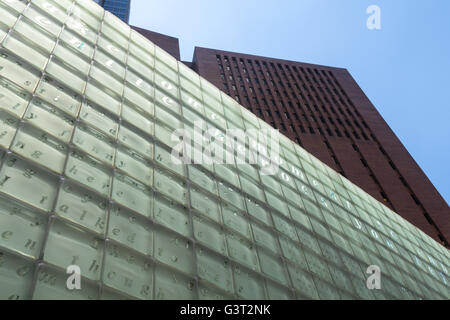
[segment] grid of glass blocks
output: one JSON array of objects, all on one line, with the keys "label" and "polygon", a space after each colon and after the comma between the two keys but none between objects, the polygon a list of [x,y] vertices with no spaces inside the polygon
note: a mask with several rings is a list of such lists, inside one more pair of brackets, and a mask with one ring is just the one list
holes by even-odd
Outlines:
[{"label": "grid of glass blocks", "polygon": [[[449,299],[450,252],[429,237],[288,139],[280,135],[279,171],[272,176],[262,175],[260,164],[174,164],[170,156],[175,143],[170,136],[177,129],[193,130],[194,122],[201,120],[220,135],[228,129],[265,129],[269,126],[189,69],[90,0],[0,0],[0,299]],[[381,290],[369,290],[366,284],[367,270],[373,264],[381,269]],[[69,290],[67,268],[73,264],[81,269],[81,290]]]}]

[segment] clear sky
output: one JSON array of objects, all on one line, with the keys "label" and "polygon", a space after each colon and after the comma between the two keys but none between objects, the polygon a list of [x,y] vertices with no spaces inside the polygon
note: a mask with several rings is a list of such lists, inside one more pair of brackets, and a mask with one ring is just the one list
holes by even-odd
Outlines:
[{"label": "clear sky", "polygon": [[[179,38],[182,60],[191,61],[194,47],[198,46],[331,66],[347,68],[389,125],[397,135],[419,165],[449,204],[450,197],[450,0],[257,0],[132,0],[130,24]],[[381,30],[369,30],[366,26],[367,17],[366,10],[369,5],[378,5],[381,10]]]}]

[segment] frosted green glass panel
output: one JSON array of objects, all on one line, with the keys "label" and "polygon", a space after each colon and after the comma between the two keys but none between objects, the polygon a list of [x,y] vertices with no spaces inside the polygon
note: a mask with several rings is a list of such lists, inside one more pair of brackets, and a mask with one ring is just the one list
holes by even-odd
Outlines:
[{"label": "frosted green glass panel", "polygon": [[153,285],[154,281],[153,274],[154,266],[148,259],[120,246],[114,245],[109,245],[107,249],[105,261],[105,269],[103,275],[103,281],[105,285],[131,296],[140,299],[153,299]]},{"label": "frosted green glass panel", "polygon": [[50,211],[57,194],[57,179],[25,161],[13,156],[9,156],[0,171],[0,192],[40,209],[46,211]]},{"label": "frosted green glass panel", "polygon": [[47,217],[43,214],[35,210],[30,209],[17,203],[9,201],[5,197],[0,197],[0,235],[1,233],[0,242],[1,246],[10,250],[35,259],[39,258],[40,252],[44,243],[45,231],[47,223]]},{"label": "frosted green glass panel", "polygon": [[111,174],[107,168],[93,158],[90,157],[79,152],[73,152],[68,156],[67,165],[65,171],[65,175],[75,181],[92,189],[106,196],[109,196],[111,187],[111,181],[112,179]]},{"label": "frosted green glass panel", "polygon": [[122,208],[116,206],[111,209],[111,212],[109,218],[109,225],[108,236],[112,239],[145,255],[151,256],[153,253],[153,233],[150,226],[150,222],[146,219]]},{"label": "frosted green glass panel", "polygon": [[34,100],[30,105],[24,117],[25,120],[30,123],[53,136],[59,139],[65,143],[69,143],[74,129],[74,119],[70,117],[66,114],[58,110],[58,109],[39,100]]},{"label": "frosted green glass panel", "polygon": [[195,273],[194,266],[194,255],[193,246],[190,240],[185,239],[172,232],[159,228],[155,228],[154,232],[155,250],[155,258],[159,261],[183,272],[191,274]]},{"label": "frosted green glass panel", "polygon": [[189,278],[184,275],[157,264],[155,274],[155,300],[191,300],[197,298],[197,294],[195,288],[195,283],[193,279]]},{"label": "frosted green glass panel", "polygon": [[0,146],[4,147],[5,149],[9,148],[14,137],[17,131],[18,126],[19,124],[19,120],[14,117],[6,112],[2,111],[0,111],[0,122],[1,126],[0,133]]},{"label": "frosted green glass panel", "polygon": [[233,284],[232,267],[230,262],[227,258],[222,258],[207,251],[201,248],[198,248],[196,253],[197,259],[198,271],[200,278],[211,283],[221,289],[227,292],[233,292]]},{"label": "frosted green glass panel", "polygon": [[89,191],[68,183],[65,183],[61,188],[59,192],[55,208],[55,213],[64,218],[89,229],[96,233],[105,234],[107,213],[107,200],[94,195]]}]

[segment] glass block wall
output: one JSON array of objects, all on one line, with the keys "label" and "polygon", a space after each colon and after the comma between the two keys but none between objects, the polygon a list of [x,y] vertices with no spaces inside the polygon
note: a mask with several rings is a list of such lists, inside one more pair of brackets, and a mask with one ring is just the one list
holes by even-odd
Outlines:
[{"label": "glass block wall", "polygon": [[[194,122],[200,120],[221,132],[231,128],[261,129],[270,127],[199,76],[90,0],[0,0],[0,299],[449,299],[449,251],[285,137],[280,138],[280,170],[273,176],[262,175],[259,164],[197,165],[175,165],[170,156],[174,143],[170,136],[175,129],[193,130]],[[376,264],[381,270],[381,290],[369,290],[366,285],[367,267]],[[68,290],[66,268],[74,264],[81,268],[81,290]]]}]

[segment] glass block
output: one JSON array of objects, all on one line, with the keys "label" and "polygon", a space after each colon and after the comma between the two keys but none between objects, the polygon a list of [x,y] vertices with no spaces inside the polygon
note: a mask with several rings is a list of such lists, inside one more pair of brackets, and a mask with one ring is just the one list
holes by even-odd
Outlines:
[{"label": "glass block", "polygon": [[283,256],[293,263],[294,263],[302,267],[303,269],[308,270],[308,266],[302,250],[301,249],[300,245],[292,241],[287,238],[281,236],[279,237],[280,245],[282,250]]},{"label": "glass block", "polygon": [[146,54],[151,54],[153,57],[155,53],[155,45],[142,35],[137,32],[133,31],[132,30],[130,37],[130,38],[132,42],[130,45],[132,44],[136,44],[146,52]]},{"label": "glass block", "polygon": [[119,117],[121,108],[120,96],[118,96],[113,92],[108,89],[99,87],[95,84],[93,82],[89,82],[86,87],[85,94],[87,98],[96,104],[104,108],[109,112]]},{"label": "glass block", "polygon": [[245,299],[254,300],[262,300],[266,299],[265,289],[264,286],[264,282],[261,277],[252,272],[247,270],[239,265],[233,265],[233,272],[235,283],[235,291],[237,295]]},{"label": "glass block", "polygon": [[[94,30],[97,31],[99,30],[101,25],[101,21],[98,16],[91,14],[93,12],[85,10],[82,6],[76,5],[72,8],[72,15],[80,20]],[[93,8],[89,8],[90,11]]]},{"label": "glass block", "polygon": [[189,278],[184,275],[163,266],[157,265],[155,273],[155,300],[192,300],[197,299],[197,296],[194,279]]},{"label": "glass block", "polygon": [[245,202],[246,202],[247,209],[249,214],[253,217],[260,221],[269,226],[273,226],[272,225],[270,214],[267,209],[263,207],[263,206],[252,200],[247,198]]},{"label": "glass block", "polygon": [[34,99],[28,108],[24,118],[28,122],[64,142],[65,143],[69,143],[74,129],[74,119],[68,116],[56,108],[37,99]]},{"label": "glass block", "polygon": [[38,75],[26,70],[25,67],[21,67],[22,63],[5,52],[1,51],[0,54],[0,76],[4,77],[17,85],[30,92],[33,92],[39,80]]},{"label": "glass block", "polygon": [[97,44],[97,46],[103,50],[106,53],[112,56],[120,62],[125,64],[126,58],[126,49],[128,48],[122,48],[111,41],[104,37],[99,37]]},{"label": "glass block", "polygon": [[40,52],[34,49],[33,46],[28,43],[28,41],[18,36],[14,33],[12,33],[3,41],[2,46],[22,59],[29,63],[38,70],[42,71],[47,62],[48,57],[44,55]]},{"label": "glass block", "polygon": [[81,290],[69,290],[67,287],[67,282],[68,276],[64,271],[49,266],[45,264],[40,264],[38,272],[36,285],[32,300],[97,300],[99,291],[97,285],[90,281],[83,279],[81,281]]},{"label": "glass block", "polygon": [[191,189],[190,192],[191,200],[191,204],[192,208],[193,208],[207,217],[217,222],[221,223],[221,217],[219,205],[217,200],[195,189]]},{"label": "glass block", "polygon": [[165,64],[161,63],[157,59],[156,64],[155,83],[161,91],[165,94],[170,95],[174,99],[179,99],[179,91],[177,83],[178,83],[178,74],[174,71],[167,67]]},{"label": "glass block", "polygon": [[0,249],[0,280],[2,284],[2,289],[0,293],[0,300],[20,300],[29,299],[34,269],[34,263],[21,257],[9,253]]},{"label": "glass block", "polygon": [[[150,114],[146,112],[142,109],[134,106],[130,106],[126,104],[122,104],[122,120],[125,121],[146,133],[152,136],[154,135],[154,122],[150,119]],[[151,111],[153,115],[153,106]]]},{"label": "glass block", "polygon": [[[0,7],[0,13],[2,17],[2,22],[6,27],[7,30],[6,31],[12,27],[16,22],[18,17],[18,12],[11,12],[5,8],[4,7]],[[21,10],[24,10],[22,9],[26,6],[22,3],[17,3],[22,6],[23,6]]]},{"label": "glass block", "polygon": [[233,293],[233,284],[232,267],[230,261],[226,258],[221,257],[208,251],[201,248],[197,248],[196,252],[198,273],[200,279],[207,281],[212,284],[226,292]]},{"label": "glass block", "polygon": [[272,251],[273,252],[279,252],[276,235],[270,230],[267,228],[253,222],[252,221],[252,225],[253,235],[256,243]]},{"label": "glass block", "polygon": [[[130,43],[130,45],[129,52],[136,58],[146,65],[151,68],[154,68],[155,62],[154,56],[150,55],[154,53],[152,51],[152,53],[148,51],[133,43]],[[134,32],[131,34],[135,34]]]},{"label": "glass block", "polygon": [[25,111],[29,101],[31,99],[31,95],[24,90],[7,80],[0,77],[0,86],[2,87],[0,95],[0,108],[20,118],[22,117]]},{"label": "glass block", "polygon": [[235,234],[227,233],[226,236],[228,248],[229,256],[233,259],[247,266],[253,270],[259,271],[259,266],[257,253],[254,244],[243,238]]},{"label": "glass block", "polygon": [[63,61],[58,61],[57,58],[53,58],[47,63],[46,70],[46,74],[50,75],[53,78],[64,83],[69,88],[75,92],[79,93],[83,93],[85,86],[85,81],[84,77],[79,77],[73,68],[69,65],[65,65]]},{"label": "glass block", "polygon": [[245,210],[244,200],[242,196],[239,191],[235,189],[228,186],[221,182],[219,182],[218,185],[219,194],[222,199],[226,201],[227,201],[241,210]]},{"label": "glass block", "polygon": [[313,273],[326,280],[331,282],[332,281],[331,276],[328,269],[328,265],[327,262],[315,255],[307,251],[304,251],[305,256],[309,267],[309,270]]},{"label": "glass block", "polygon": [[[146,61],[142,61],[134,57],[131,50],[127,60],[127,80],[134,84],[138,85],[142,91],[146,86],[148,84],[138,80],[145,80],[153,84],[154,82],[154,77],[155,73],[152,68],[147,65]],[[128,78],[128,74],[131,69],[133,70],[133,74],[140,79],[130,81]],[[150,60],[152,56],[148,56]],[[145,93],[149,92],[151,91],[144,91]],[[131,46],[130,50],[134,49]],[[152,89],[153,92],[153,86]]]},{"label": "glass block", "polygon": [[0,146],[1,146],[7,149],[9,148],[16,133],[19,124],[19,120],[13,116],[8,113],[3,111],[4,110],[0,110],[0,122],[1,126],[0,133]]},{"label": "glass block", "polygon": [[213,125],[213,126],[218,128],[225,129],[227,128],[227,123],[224,117],[205,106],[205,116]]},{"label": "glass block", "polygon": [[81,55],[68,45],[61,41],[56,47],[53,53],[58,58],[66,63],[75,70],[75,72],[83,76],[87,76],[90,68],[90,64],[85,60],[83,59]]},{"label": "glass block", "polygon": [[201,168],[190,165],[189,167],[188,165],[189,174],[189,178],[191,182],[193,182],[204,189],[213,194],[216,195],[218,194],[216,182],[212,176],[208,174],[206,170],[202,170]]},{"label": "glass block", "polygon": [[153,156],[153,143],[149,141],[149,140],[130,129],[122,125],[119,130],[118,141],[146,157],[152,160]]},{"label": "glass block", "polygon": [[229,166],[221,164],[215,164],[214,167],[216,174],[222,179],[231,184],[237,188],[240,188],[239,177],[237,173]]},{"label": "glass block", "polygon": [[112,193],[112,199],[118,203],[144,216],[149,217],[152,211],[152,206],[153,200],[151,191],[148,187],[129,177],[117,173],[114,177]]},{"label": "glass block", "polygon": [[10,250],[35,259],[39,258],[40,253],[45,239],[45,232],[47,224],[47,216],[35,210],[30,209],[5,197],[0,197],[0,232],[1,236],[0,241],[1,246]]},{"label": "glass block", "polygon": [[314,233],[317,235],[319,235],[324,238],[330,241],[332,241],[331,235],[329,231],[323,224],[319,222],[314,219],[311,219],[311,221]]},{"label": "glass block", "polygon": [[169,151],[162,147],[158,145],[155,145],[155,162],[160,165],[182,176],[186,176],[186,171],[185,166],[183,163],[179,164],[173,160],[172,151]]},{"label": "glass block", "polygon": [[99,160],[111,166],[114,163],[115,151],[114,141],[109,138],[98,131],[87,126],[82,125],[78,125],[73,136],[73,144],[85,152]]},{"label": "glass block", "polygon": [[166,127],[158,123],[155,123],[155,135],[158,140],[162,143],[172,148],[179,144],[179,141],[172,141],[172,138],[173,130]]},{"label": "glass block", "polygon": [[233,207],[226,204],[222,204],[222,214],[224,225],[233,231],[238,233],[251,241],[252,237],[250,226],[248,219],[242,212]]},{"label": "glass block", "polygon": [[166,227],[187,237],[192,235],[189,213],[186,208],[178,205],[173,201],[163,197],[157,195],[155,196],[154,213],[153,217],[155,221],[160,224]]},{"label": "glass block", "polygon": [[221,115],[224,115],[224,111],[220,99],[218,100],[214,98],[212,98],[209,94],[205,94],[204,96],[203,94],[203,100],[206,105],[212,110],[217,113]]},{"label": "glass block", "polygon": [[288,264],[288,269],[295,289],[303,296],[307,297],[311,299],[318,300],[319,298],[317,290],[311,274],[293,265]]},{"label": "glass block", "polygon": [[181,107],[179,103],[174,99],[171,98],[163,92],[159,90],[155,90],[155,101],[160,104],[164,107],[168,109],[177,114],[181,114]]},{"label": "glass block", "polygon": [[104,234],[106,223],[108,201],[93,194],[87,190],[83,189],[72,184],[65,182],[59,190],[58,199],[55,208],[55,213],[64,218],[100,234]]},{"label": "glass block", "polygon": [[253,180],[248,179],[241,175],[240,180],[242,185],[242,189],[248,194],[253,197],[263,202],[265,201],[265,195],[263,190],[261,186],[252,181]]},{"label": "glass block", "polygon": [[94,61],[98,62],[102,67],[110,73],[114,75],[117,79],[124,79],[125,74],[125,70],[123,65],[100,50],[96,50],[94,57]]},{"label": "glass block", "polygon": [[143,183],[148,186],[153,186],[153,170],[152,166],[149,161],[145,159],[141,156],[133,151],[123,148],[117,149],[115,160],[115,164],[116,168],[124,172],[131,177]]},{"label": "glass block", "polygon": [[55,219],[51,225],[44,253],[44,261],[61,268],[65,270],[69,265],[76,265],[80,267],[82,276],[94,280],[99,280],[100,276],[104,246],[103,241],[97,235],[91,234],[79,228],[70,225],[57,219]]},{"label": "glass block", "polygon": [[342,288],[351,293],[355,293],[351,283],[349,276],[342,270],[338,268],[331,265],[330,264],[329,269],[329,270],[332,276],[334,283],[340,288]]},{"label": "glass block", "polygon": [[25,10],[23,14],[41,28],[54,36],[58,36],[62,26],[60,22],[55,21],[55,20],[44,17],[39,11],[35,9],[36,7],[32,5]]},{"label": "glass block", "polygon": [[291,222],[280,216],[276,214],[272,215],[274,222],[275,228],[280,232],[294,241],[298,241],[297,233],[296,232],[295,228]]},{"label": "glass block", "polygon": [[200,78],[201,86],[204,94],[209,94],[210,96],[218,101],[221,101],[221,92],[213,85],[210,82],[203,78]]},{"label": "glass block", "polygon": [[190,240],[185,239],[170,231],[156,226],[154,231],[155,253],[155,258],[159,261],[171,267],[188,274],[195,274],[195,269],[193,245]]},{"label": "glass block", "polygon": [[107,116],[102,110],[95,106],[88,103],[83,103],[80,113],[79,118],[94,128],[99,130],[103,133],[113,138],[117,138],[118,128],[119,126],[118,121]]},{"label": "glass block", "polygon": [[306,229],[311,231],[312,230],[312,226],[310,220],[306,214],[301,210],[289,205],[289,209],[290,215],[291,216],[293,220]]},{"label": "glass block", "polygon": [[267,202],[273,209],[282,214],[285,218],[290,218],[289,214],[289,210],[286,201],[272,193],[266,190],[265,194],[267,198]]},{"label": "glass block", "polygon": [[[131,88],[127,86],[125,86],[124,93],[124,98],[132,104],[144,110],[151,115],[155,114],[154,113],[154,105],[152,101],[146,96],[140,94],[138,90],[135,90],[135,88]],[[138,86],[138,81],[137,79],[135,84],[136,86],[144,88],[144,83],[141,81]],[[147,90],[147,95],[152,96],[153,94],[152,95],[153,88],[150,87],[148,92]]]},{"label": "glass block", "polygon": [[57,192],[57,179],[25,161],[10,155],[4,160],[6,161],[0,171],[0,192],[7,194],[12,197],[45,211],[51,211]]},{"label": "glass block", "polygon": [[108,237],[145,255],[153,255],[153,233],[150,225],[150,221],[143,217],[132,212],[114,205],[110,212],[109,218]]},{"label": "glass block", "polygon": [[267,252],[264,249],[258,248],[258,254],[262,272],[279,283],[285,285],[289,285],[287,273],[282,259]]},{"label": "glass block", "polygon": [[[132,56],[128,56],[128,60],[127,64],[128,68],[126,74],[126,86],[125,91],[129,88],[132,92],[137,89],[140,96],[136,102],[141,101],[143,96],[147,100],[145,105],[148,105],[148,98],[154,99],[155,91],[153,83],[154,73],[152,70],[139,63],[139,65],[134,68],[137,72],[132,71],[129,67],[133,67],[133,60]],[[150,109],[146,110],[145,111],[153,115],[155,113],[150,111]],[[129,102],[131,103],[135,103],[134,99]],[[153,108],[153,105],[150,107]],[[136,106],[140,107],[139,105]]]},{"label": "glass block", "polygon": [[[92,57],[94,52],[93,45],[90,44],[81,39],[81,37],[75,33],[72,32],[65,28],[61,34],[60,38],[64,43],[64,44],[73,49],[76,54],[90,60]],[[57,47],[55,53],[60,51]]]},{"label": "glass block", "polygon": [[191,110],[196,111],[201,114],[204,114],[203,106],[201,102],[202,98],[202,93],[200,88],[184,78],[180,76],[181,98],[185,105],[191,108]]},{"label": "glass block", "polygon": [[105,196],[110,196],[111,180],[111,171],[93,158],[81,153],[82,152],[73,151],[68,157],[65,174],[68,178],[72,179],[100,193]]},{"label": "glass block", "polygon": [[207,220],[197,216],[193,216],[193,220],[194,236],[197,241],[221,254],[225,255],[227,254],[225,234],[224,230],[222,226],[211,222]]},{"label": "glass block", "polygon": [[181,204],[186,206],[188,202],[188,192],[186,187],[186,183],[166,174],[159,170],[155,170],[154,183],[156,191],[157,191],[171,198],[177,202]]},{"label": "glass block", "polygon": [[301,244],[305,247],[319,255],[323,254],[322,253],[321,248],[320,250],[319,244],[315,236],[306,230],[303,230],[305,229],[299,227],[299,228],[295,229],[297,230],[297,234],[299,238]]},{"label": "glass block", "polygon": [[102,34],[106,35],[110,38],[115,40],[119,45],[125,48],[127,47],[128,40],[130,32],[130,27],[126,24],[125,24],[118,18],[113,14],[105,10],[104,23],[102,29]]},{"label": "glass block", "polygon": [[56,173],[60,174],[63,172],[68,148],[66,145],[43,132],[30,126],[19,129],[11,146],[12,151]]},{"label": "glass block", "polygon": [[[53,5],[52,3],[45,0],[36,0],[32,2],[34,3],[33,4],[42,11],[47,12],[45,11],[51,12],[52,18],[56,19],[59,23],[63,23],[65,20],[67,16],[67,10],[63,9],[57,5]],[[65,2],[64,5],[66,6],[71,3],[69,3]],[[65,1],[60,1],[63,2]]]},{"label": "glass block", "polygon": [[158,103],[155,108],[155,117],[161,122],[165,125],[175,130],[181,128],[183,128],[183,123],[174,116],[169,113],[165,110],[165,108],[160,107]]},{"label": "glass block", "polygon": [[68,93],[66,89],[53,83],[52,79],[46,78],[42,81],[41,81],[38,88],[37,87],[36,93],[40,98],[72,116],[77,117],[81,104],[78,96],[75,96]]},{"label": "glass block", "polygon": [[153,294],[154,280],[153,276],[154,270],[154,266],[151,261],[130,250],[128,250],[118,245],[108,244],[105,260],[105,265],[103,275],[103,283],[109,287],[115,289],[128,295],[140,299],[148,300],[153,299]]},{"label": "glass block", "polygon": [[281,196],[283,195],[279,182],[270,176],[266,175],[261,175],[261,180],[264,186],[272,191],[278,195]]},{"label": "glass block", "polygon": [[[2,3],[5,7],[5,9],[3,9],[2,7],[2,14],[4,13],[8,13],[13,17],[17,18],[16,14],[17,15],[23,11],[26,7],[26,3],[25,3],[18,1],[2,1]],[[11,17],[5,19],[5,23],[8,22],[8,25],[13,25],[15,21],[15,19],[13,22]],[[7,7],[8,10],[6,10]]]}]

